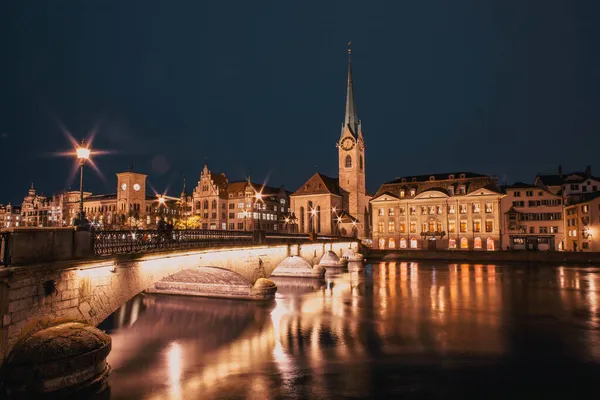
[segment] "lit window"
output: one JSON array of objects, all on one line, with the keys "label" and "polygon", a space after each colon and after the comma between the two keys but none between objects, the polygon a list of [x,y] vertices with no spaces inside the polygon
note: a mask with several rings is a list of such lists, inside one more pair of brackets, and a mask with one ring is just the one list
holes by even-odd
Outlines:
[{"label": "lit window", "polygon": [[493,204],[491,203],[486,203],[485,206],[485,212],[488,213],[492,213],[493,211]]},{"label": "lit window", "polygon": [[411,221],[410,223],[409,230],[410,228],[410,233],[416,233],[416,222]]},{"label": "lit window", "polygon": [[455,214],[455,206],[453,205],[449,205],[448,208],[448,214]]},{"label": "lit window", "polygon": [[415,206],[411,206],[410,209],[410,215],[416,215],[416,208]]},{"label": "lit window", "polygon": [[400,192],[400,198],[404,198],[405,196],[405,192],[406,191],[402,190]]},{"label": "lit window", "polygon": [[394,238],[390,238],[388,244],[388,248],[393,249],[396,247],[395,244],[395,240]]},{"label": "lit window", "polygon": [[472,206],[472,212],[475,213],[480,213],[480,204],[478,203],[473,203]]},{"label": "lit window", "polygon": [[461,249],[468,249],[468,241],[467,239],[463,237],[460,241],[461,245]]},{"label": "lit window", "polygon": [[460,214],[466,214],[467,212],[467,206],[464,204],[462,204],[458,207],[460,207]]},{"label": "lit window", "polygon": [[467,232],[467,224],[466,220],[461,220],[460,223],[460,232],[463,233]]},{"label": "lit window", "polygon": [[493,232],[493,221],[491,220],[486,220],[486,232]]},{"label": "lit window", "polygon": [[473,223],[473,232],[480,232],[481,230],[481,221],[479,220],[474,220]]},{"label": "lit window", "polygon": [[454,238],[450,238],[449,241],[449,248],[451,249],[455,249],[456,247],[456,240]]},{"label": "lit window", "polygon": [[388,224],[388,232],[391,233],[395,232],[395,221],[389,221]]},{"label": "lit window", "polygon": [[428,229],[427,223],[422,223],[422,232],[427,232],[427,227]]},{"label": "lit window", "polygon": [[412,249],[416,249],[417,247],[417,240],[415,238],[411,238],[410,242],[410,246]]},{"label": "lit window", "polygon": [[394,216],[395,214],[394,208],[389,208],[388,213],[389,216]]},{"label": "lit window", "polygon": [[495,244],[493,239],[492,238],[488,238],[487,241],[487,249],[488,251],[492,251],[495,250]]},{"label": "lit window", "polygon": [[378,232],[380,233],[384,233],[384,222],[380,221],[378,224]]},{"label": "lit window", "polygon": [[407,240],[405,238],[401,238],[400,241],[400,247],[401,249],[405,249],[407,246]]},{"label": "lit window", "polygon": [[448,232],[450,233],[454,233],[455,231],[455,221],[448,221]]},{"label": "lit window", "polygon": [[425,206],[421,206],[421,213],[422,215],[426,215],[427,213],[427,207]]},{"label": "lit window", "polygon": [[477,237],[474,240],[474,248],[477,249],[481,249],[482,247],[482,242],[481,238]]},{"label": "lit window", "polygon": [[406,231],[406,223],[402,222],[399,225],[399,232],[401,233],[405,233]]},{"label": "lit window", "polygon": [[410,189],[410,196],[413,197],[415,196],[416,192],[416,190],[414,189]]},{"label": "lit window", "polygon": [[379,216],[384,216],[384,210],[383,208],[379,208]]}]

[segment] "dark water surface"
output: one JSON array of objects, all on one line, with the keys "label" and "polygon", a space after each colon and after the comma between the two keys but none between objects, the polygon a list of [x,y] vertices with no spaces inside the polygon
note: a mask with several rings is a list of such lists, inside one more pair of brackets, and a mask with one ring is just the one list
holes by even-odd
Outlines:
[{"label": "dark water surface", "polygon": [[151,295],[141,295],[131,300],[101,325],[113,337],[113,349],[108,360],[113,369],[109,382],[111,399],[142,399],[397,398],[600,398],[600,268],[503,266],[436,263],[389,262],[371,265],[362,273],[329,274],[324,282],[278,281],[277,301],[267,305],[238,301]]}]

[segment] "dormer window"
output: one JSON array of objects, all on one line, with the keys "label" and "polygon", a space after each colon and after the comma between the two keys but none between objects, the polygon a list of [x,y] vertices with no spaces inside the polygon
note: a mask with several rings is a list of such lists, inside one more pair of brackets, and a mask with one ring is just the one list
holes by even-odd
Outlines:
[{"label": "dormer window", "polygon": [[466,189],[465,186],[461,186],[463,185],[459,186],[458,190],[458,194],[463,195],[467,194],[466,193]]},{"label": "dormer window", "polygon": [[405,190],[400,190],[400,198],[404,198],[405,196]]},{"label": "dormer window", "polygon": [[455,179],[455,175],[454,174],[450,174],[448,178],[449,179]]},{"label": "dormer window", "polygon": [[415,178],[414,176],[412,179],[412,182],[416,182],[417,180],[416,176]]},{"label": "dormer window", "polygon": [[403,183],[407,182],[406,181],[406,178],[402,178],[401,181]]},{"label": "dormer window", "polygon": [[435,181],[435,177],[434,176],[430,176],[429,179],[431,181]]},{"label": "dormer window", "polygon": [[449,196],[453,196],[454,194],[454,186],[449,186],[448,188],[448,192]]},{"label": "dormer window", "polygon": [[460,176],[461,179],[464,179],[465,178],[465,174],[463,173],[461,173]]},{"label": "dormer window", "polygon": [[416,192],[416,190],[414,189],[410,189],[410,196],[413,197],[415,196]]}]

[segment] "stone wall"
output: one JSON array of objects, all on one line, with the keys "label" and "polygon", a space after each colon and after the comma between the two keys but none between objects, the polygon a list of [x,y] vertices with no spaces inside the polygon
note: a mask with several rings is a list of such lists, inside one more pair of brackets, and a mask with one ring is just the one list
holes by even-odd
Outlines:
[{"label": "stone wall", "polygon": [[[259,277],[268,277],[279,263],[289,255],[300,255],[306,258],[311,264],[319,260],[323,253],[331,248],[338,253],[341,249],[350,247],[357,248],[358,243],[344,242],[340,243],[313,243],[297,245],[255,246],[240,248],[217,248],[197,250],[185,250],[139,255],[116,256],[85,261],[63,261],[0,269],[0,313],[2,317],[0,335],[0,365],[10,350],[19,339],[62,319],[84,321],[95,326],[133,297],[161,279],[180,271],[201,266],[212,266],[224,268],[237,273],[253,284]],[[45,292],[44,283],[52,281],[56,283],[55,289],[49,286],[49,295]]]}]

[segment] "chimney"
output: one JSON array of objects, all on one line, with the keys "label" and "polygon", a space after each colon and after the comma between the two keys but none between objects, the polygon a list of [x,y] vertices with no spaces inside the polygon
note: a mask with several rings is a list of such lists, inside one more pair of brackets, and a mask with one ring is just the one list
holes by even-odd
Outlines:
[{"label": "chimney", "polygon": [[558,174],[562,179],[563,174],[562,171],[562,167],[563,166],[559,165],[558,170]]},{"label": "chimney", "polygon": [[585,173],[586,177],[590,177],[591,175],[591,167],[589,164],[586,168]]}]

